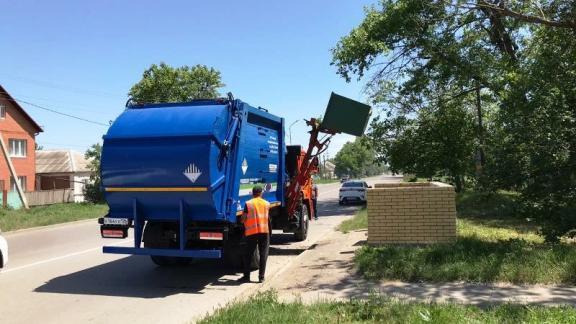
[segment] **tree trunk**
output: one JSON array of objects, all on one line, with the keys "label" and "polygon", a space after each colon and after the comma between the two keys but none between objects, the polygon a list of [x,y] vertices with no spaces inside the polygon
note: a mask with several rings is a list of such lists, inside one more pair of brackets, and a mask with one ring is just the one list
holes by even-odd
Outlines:
[{"label": "tree trunk", "polygon": [[480,92],[481,88],[479,83],[477,83],[476,92],[476,105],[478,124],[478,137],[479,145],[477,153],[476,162],[476,173],[478,180],[481,176],[485,164],[484,145],[485,145],[484,132],[482,112]]},{"label": "tree trunk", "polygon": [[457,175],[454,177],[455,187],[455,191],[457,192],[461,192],[463,189],[463,177],[461,175]]}]

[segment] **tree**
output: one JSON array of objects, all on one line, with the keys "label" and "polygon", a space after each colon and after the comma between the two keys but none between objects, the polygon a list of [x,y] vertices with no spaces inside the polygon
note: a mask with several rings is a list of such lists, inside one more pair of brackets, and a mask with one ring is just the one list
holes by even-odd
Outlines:
[{"label": "tree", "polygon": [[354,142],[347,142],[336,155],[334,159],[335,167],[335,173],[340,176],[347,175],[354,177],[360,177],[381,174],[385,169],[377,163],[375,159],[375,155],[373,150],[365,139],[361,138],[357,138]]},{"label": "tree", "polygon": [[195,99],[210,99],[219,97],[218,89],[224,86],[221,80],[220,72],[213,68],[204,65],[186,66],[175,68],[163,63],[159,65],[154,64],[144,72],[141,80],[130,89],[129,95],[134,102],[139,103],[185,102]]},{"label": "tree", "polygon": [[85,154],[85,158],[89,161],[88,166],[89,170],[91,171],[89,183],[85,184],[84,193],[86,201],[94,203],[100,203],[104,201],[104,198],[101,186],[101,178],[100,167],[102,147],[99,143],[93,145],[87,150]]},{"label": "tree", "polygon": [[[513,189],[520,191],[525,202],[526,211],[540,219],[548,240],[554,240],[576,228],[576,134],[575,91],[576,59],[576,2],[565,0],[521,1],[489,0],[459,1],[382,0],[379,5],[367,9],[365,20],[340,41],[333,50],[333,63],[341,76],[349,81],[354,75],[360,79],[371,73],[367,83],[367,90],[373,102],[380,110],[380,116],[371,125],[370,136],[379,159],[390,162],[391,166],[403,171],[414,170],[422,174],[442,173],[446,175],[463,174],[475,180],[481,190]],[[463,142],[455,146],[443,140],[454,138]],[[474,158],[476,168],[470,168],[471,154]],[[443,156],[459,160],[454,163],[448,160],[441,160]],[[443,136],[434,133],[438,126],[442,129]],[[440,156],[435,153],[443,150],[445,154]]]}]

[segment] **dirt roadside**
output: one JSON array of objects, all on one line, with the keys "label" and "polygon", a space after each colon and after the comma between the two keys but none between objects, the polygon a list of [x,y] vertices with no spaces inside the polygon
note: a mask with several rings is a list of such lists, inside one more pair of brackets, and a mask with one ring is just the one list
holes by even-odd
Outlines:
[{"label": "dirt roadside", "polygon": [[359,297],[370,290],[371,285],[359,277],[356,273],[353,260],[355,251],[365,243],[367,231],[354,231],[347,234],[335,231],[309,248],[306,254],[293,263],[285,270],[268,283],[260,287],[260,291],[271,289],[276,290],[282,300],[291,300],[295,298],[300,298],[304,301],[312,301],[320,299],[348,299],[352,297]]},{"label": "dirt roadside", "polygon": [[459,282],[433,283],[417,283],[394,281],[371,282],[362,279],[354,267],[354,254],[357,249],[366,244],[367,232],[363,230],[346,234],[336,231],[326,236],[313,245],[287,268],[279,273],[270,281],[259,287],[258,291],[276,290],[281,300],[288,301],[298,299],[306,303],[325,300],[348,300],[352,298],[365,298],[375,294],[404,300],[426,302],[450,302],[475,305],[484,305],[506,303],[533,304],[552,306],[557,305],[569,305],[576,306],[576,287],[533,285],[514,285],[506,283],[482,284]]}]

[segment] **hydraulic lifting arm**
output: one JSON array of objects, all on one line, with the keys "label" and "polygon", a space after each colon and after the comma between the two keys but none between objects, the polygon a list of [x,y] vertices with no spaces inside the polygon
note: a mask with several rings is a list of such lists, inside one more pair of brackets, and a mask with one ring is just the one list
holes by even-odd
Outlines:
[{"label": "hydraulic lifting arm", "polygon": [[[299,167],[297,175],[295,179],[290,181],[287,193],[288,211],[289,217],[294,217],[300,200],[301,189],[306,183],[310,177],[313,169],[316,167],[314,161],[317,161],[317,157],[326,150],[331,139],[335,132],[330,130],[321,128],[317,119],[311,117],[310,121],[306,120],[306,124],[312,128],[309,132],[310,136],[308,147]],[[323,137],[319,139],[320,133],[323,133]]]}]

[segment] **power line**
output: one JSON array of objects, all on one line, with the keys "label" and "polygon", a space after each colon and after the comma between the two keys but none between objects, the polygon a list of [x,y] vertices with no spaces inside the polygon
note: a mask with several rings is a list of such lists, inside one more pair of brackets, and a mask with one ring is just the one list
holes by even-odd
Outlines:
[{"label": "power line", "polygon": [[12,99],[20,103],[26,104],[33,107],[48,111],[57,114],[71,118],[94,124],[97,125],[108,127],[111,125],[91,120],[80,117],[65,113],[49,108],[29,102],[12,97],[12,98],[8,96],[2,96],[7,99]]},{"label": "power line", "polygon": [[125,97],[127,95],[122,95],[103,91],[95,90],[91,90],[64,86],[44,81],[37,80],[15,76],[9,76],[4,74],[2,77],[3,79],[7,79],[19,82],[27,83],[38,86],[56,89],[73,93],[80,94],[78,93],[85,94],[96,96],[107,96],[111,98]]}]

